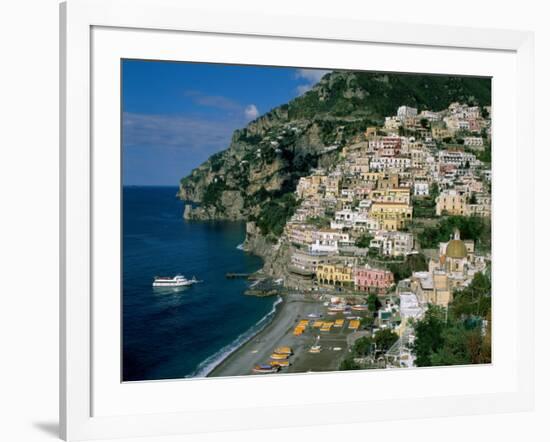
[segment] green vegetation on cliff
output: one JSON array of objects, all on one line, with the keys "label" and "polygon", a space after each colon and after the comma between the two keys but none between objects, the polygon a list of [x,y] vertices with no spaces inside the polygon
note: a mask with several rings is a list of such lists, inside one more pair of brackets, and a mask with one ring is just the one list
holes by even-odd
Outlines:
[{"label": "green vegetation on cliff", "polygon": [[438,366],[487,363],[491,363],[491,312],[490,281],[487,275],[477,273],[471,285],[461,292],[455,293],[455,298],[446,311],[440,307],[430,305],[423,319],[417,322],[414,327],[416,339],[413,348],[416,357],[416,366]]},{"label": "green vegetation on cliff", "polygon": [[485,106],[491,103],[490,78],[458,77],[411,74],[394,74],[370,72],[335,72],[324,77],[320,84],[321,93],[314,89],[303,96],[290,102],[288,112],[290,118],[312,118],[322,113],[330,113],[336,116],[363,116],[375,119],[381,119],[385,116],[395,114],[397,107],[405,105],[424,110],[440,111],[451,103],[457,101]]},{"label": "green vegetation on cliff", "polygon": [[389,270],[393,273],[395,281],[399,281],[408,278],[415,272],[428,270],[428,262],[426,258],[423,254],[419,253],[415,253],[406,256],[405,260],[401,263],[391,263],[389,266]]},{"label": "green vegetation on cliff", "polygon": [[477,250],[490,250],[491,244],[491,225],[489,219],[475,216],[468,217],[462,216],[450,216],[440,220],[437,226],[431,227],[427,227],[419,233],[418,237],[421,248],[434,248],[438,247],[439,243],[448,241],[456,228],[460,231],[462,239],[475,240],[475,245]]},{"label": "green vegetation on cliff", "polygon": [[255,219],[257,225],[263,235],[267,235],[272,234],[273,239],[280,236],[283,232],[284,226],[298,205],[298,202],[295,198],[293,193],[285,193],[281,197],[273,199],[261,205],[261,210],[259,214]]}]

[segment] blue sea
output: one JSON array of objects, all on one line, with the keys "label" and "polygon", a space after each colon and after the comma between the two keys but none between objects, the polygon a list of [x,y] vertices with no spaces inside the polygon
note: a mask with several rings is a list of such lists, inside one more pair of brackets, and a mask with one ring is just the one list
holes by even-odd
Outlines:
[{"label": "blue sea", "polygon": [[[245,223],[187,221],[182,218],[184,203],[176,198],[177,187],[123,187],[123,337],[123,381],[173,379],[205,375],[227,355],[268,323],[274,313],[275,298],[261,298],[243,295],[250,282],[242,279],[225,279],[226,272],[253,272],[262,267],[262,260],[244,252],[238,247],[245,238]],[[203,282],[189,287],[174,289],[153,289],[152,284],[154,276],[172,276],[180,272],[188,278],[194,276]]]}]

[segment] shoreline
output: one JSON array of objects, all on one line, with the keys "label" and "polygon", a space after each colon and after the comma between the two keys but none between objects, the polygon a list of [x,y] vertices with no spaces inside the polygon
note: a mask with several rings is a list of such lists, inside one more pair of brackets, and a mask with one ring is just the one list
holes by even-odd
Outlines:
[{"label": "shoreline", "polygon": [[229,360],[235,357],[236,354],[244,347],[252,341],[256,339],[278,319],[283,309],[285,304],[288,302],[285,298],[285,296],[277,295],[277,297],[282,301],[275,305],[275,311],[270,320],[260,329],[251,335],[248,339],[244,340],[241,344],[237,346],[222,359],[212,368],[203,376],[206,377],[213,377],[217,375],[213,374],[217,371],[223,370],[223,366],[228,363]]},{"label": "shoreline", "polygon": [[[219,372],[223,372],[225,367],[233,360],[239,357],[237,356],[239,352],[253,341],[259,340],[265,333],[269,329],[277,322],[289,301],[287,295],[279,293],[276,295],[267,295],[276,297],[274,304],[275,311],[262,327],[228,353],[212,368],[207,371],[204,375],[204,377],[224,376],[223,374],[216,374]],[[245,231],[245,237],[241,243],[237,245],[237,249],[243,252],[257,256],[262,260],[262,267],[254,273],[262,271],[265,265],[265,256],[256,253],[252,250],[248,250],[245,245],[247,241],[247,234]],[[248,293],[258,281],[257,281],[248,287],[243,294],[245,296],[259,296]],[[276,302],[278,298],[281,302]],[[265,319],[269,314],[264,317]]]}]

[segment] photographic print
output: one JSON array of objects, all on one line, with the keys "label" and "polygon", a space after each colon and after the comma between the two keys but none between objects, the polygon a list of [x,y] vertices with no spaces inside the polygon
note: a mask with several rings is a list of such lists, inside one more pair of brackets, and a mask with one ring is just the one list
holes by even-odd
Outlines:
[{"label": "photographic print", "polygon": [[491,363],[491,78],[481,77],[137,60],[121,60],[122,78],[122,294],[122,381],[282,374],[463,365]]}]

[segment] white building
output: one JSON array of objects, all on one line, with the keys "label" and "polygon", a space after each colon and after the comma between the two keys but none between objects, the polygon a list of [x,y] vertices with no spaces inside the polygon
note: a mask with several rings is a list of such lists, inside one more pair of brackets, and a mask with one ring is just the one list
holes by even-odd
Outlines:
[{"label": "white building", "polygon": [[403,323],[408,319],[421,319],[424,314],[424,308],[421,307],[417,297],[415,293],[409,292],[404,292],[399,295],[400,299],[400,315]]},{"label": "white building", "polygon": [[441,119],[441,115],[438,113],[431,111],[425,110],[420,113],[420,118],[428,120],[429,122],[433,122],[438,121]]},{"label": "white building", "polygon": [[475,137],[471,136],[473,137],[465,137],[464,140],[464,144],[467,146],[483,146],[483,138],[481,137]]},{"label": "white building", "polygon": [[312,232],[312,243],[310,246],[310,251],[314,253],[338,253],[338,246],[340,243],[348,245],[350,244],[350,238],[348,233],[344,233],[338,230],[332,229],[323,229]]},{"label": "white building", "polygon": [[429,185],[427,181],[415,181],[414,184],[413,191],[415,196],[428,196],[429,194]]},{"label": "white building", "polygon": [[449,164],[454,165],[458,167],[463,167],[468,164],[471,166],[477,165],[478,162],[474,154],[468,152],[447,150],[443,150],[439,152],[438,157],[440,164]]},{"label": "white building", "polygon": [[372,170],[379,171],[397,171],[402,172],[411,167],[411,159],[406,157],[398,156],[393,157],[376,157],[371,160],[370,166]]},{"label": "white building", "polygon": [[397,113],[397,117],[401,119],[403,119],[416,116],[418,112],[417,108],[410,107],[403,105],[398,108]]},{"label": "white building", "polygon": [[381,254],[385,256],[403,256],[412,252],[414,245],[414,239],[412,234],[408,232],[392,231],[378,231],[370,244],[370,248],[374,248]]}]

